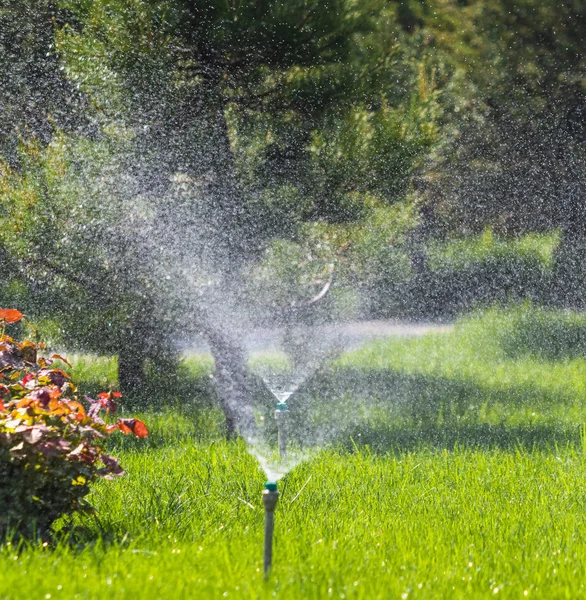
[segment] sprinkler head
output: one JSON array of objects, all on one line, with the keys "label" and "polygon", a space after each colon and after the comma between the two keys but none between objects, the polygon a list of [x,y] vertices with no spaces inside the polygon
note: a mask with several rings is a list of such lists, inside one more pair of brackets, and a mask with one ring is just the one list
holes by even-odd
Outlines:
[{"label": "sprinkler head", "polygon": [[263,504],[266,512],[272,513],[275,509],[279,497],[279,493],[277,489],[277,482],[265,482],[265,488],[262,495]]},{"label": "sprinkler head", "polygon": [[287,412],[289,411],[288,406],[286,402],[278,402],[276,406],[276,411],[283,412]]}]

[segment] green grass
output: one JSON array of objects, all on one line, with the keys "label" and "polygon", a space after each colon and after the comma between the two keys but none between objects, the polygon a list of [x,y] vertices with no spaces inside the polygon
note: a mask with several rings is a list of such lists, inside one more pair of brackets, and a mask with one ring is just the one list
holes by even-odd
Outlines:
[{"label": "green grass", "polygon": [[459,450],[450,452],[422,449],[408,454],[376,455],[364,449],[353,454],[331,450],[296,468],[285,480],[277,514],[275,566],[269,581],[263,583],[261,558],[263,513],[260,501],[263,477],[242,444],[175,442],[172,437],[164,447],[118,451],[129,473],[123,480],[98,484],[91,497],[98,514],[76,519],[68,538],[53,546],[16,549],[6,545],[0,553],[0,598],[159,598],[274,598],[412,598],[525,597],[578,597],[584,594],[583,576],[586,563],[586,466],[582,452],[570,447],[548,452]]},{"label": "green grass", "polygon": [[577,441],[579,424],[586,423],[586,321],[582,315],[549,311],[525,305],[505,311],[496,309],[483,311],[456,323],[453,333],[429,335],[421,338],[384,340],[345,354],[306,389],[308,405],[317,402],[318,395],[328,398],[332,406],[376,406],[375,427],[398,431],[401,441],[405,442],[405,431],[416,432],[418,441],[427,431],[429,443],[440,433],[451,436],[454,442],[466,442],[467,434],[483,445],[493,440],[496,445],[515,445],[526,436],[528,445],[544,440]]},{"label": "green grass", "polygon": [[[195,404],[142,414],[152,433],[146,441],[117,436],[111,449],[128,471],[124,479],[96,484],[90,499],[97,512],[62,522],[54,540],[27,546],[4,545],[0,550],[0,599],[73,598],[420,598],[576,598],[586,596],[586,430],[585,389],[586,361],[580,350],[547,352],[549,339],[580,340],[582,323],[580,315],[541,312],[526,306],[504,312],[491,309],[459,322],[453,333],[408,340],[390,340],[348,353],[310,382],[291,405],[306,427],[320,432],[329,445],[290,472],[280,484],[281,497],[277,511],[274,570],[266,583],[262,577],[262,487],[265,477],[242,443],[221,441],[221,420],[215,410],[198,410]],[[192,376],[209,379],[210,363],[192,363]],[[88,366],[86,378],[99,383],[99,376]]]}]

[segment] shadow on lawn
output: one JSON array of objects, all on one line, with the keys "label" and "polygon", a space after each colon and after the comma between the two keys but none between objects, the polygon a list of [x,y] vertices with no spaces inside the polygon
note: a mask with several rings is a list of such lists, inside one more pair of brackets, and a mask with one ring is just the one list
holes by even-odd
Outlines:
[{"label": "shadow on lawn", "polygon": [[498,381],[491,384],[479,382],[470,377],[460,376],[456,373],[451,376],[426,373],[407,373],[392,369],[377,369],[369,370],[345,367],[330,369],[322,372],[300,390],[300,396],[308,396],[319,397],[331,403],[343,397],[353,396],[358,404],[369,399],[374,399],[412,410],[413,415],[419,414],[423,419],[427,415],[437,414],[441,410],[447,410],[455,415],[462,416],[467,412],[488,405],[499,405],[517,407],[532,407],[544,409],[574,402],[577,398],[573,397],[568,389],[561,387],[547,389],[530,379],[506,382]]},{"label": "shadow on lawn", "polygon": [[[471,379],[424,374],[408,374],[392,370],[367,371],[358,369],[339,368],[322,372],[302,388],[289,402],[294,430],[313,430],[316,438],[323,429],[331,428],[330,438],[350,450],[367,445],[375,452],[408,451],[424,447],[452,450],[456,447],[516,449],[551,449],[561,445],[582,446],[580,421],[571,421],[564,408],[572,405],[575,410],[578,401],[563,390],[546,390],[530,381],[482,385]],[[532,412],[540,422],[532,424]],[[304,433],[308,440],[312,433]]]},{"label": "shadow on lawn", "polygon": [[[435,374],[406,373],[390,369],[369,370],[344,367],[332,367],[321,371],[308,381],[289,400],[292,437],[303,443],[319,439],[341,443],[349,448],[366,444],[378,451],[409,449],[425,446],[450,449],[458,445],[482,448],[543,448],[561,444],[580,444],[579,421],[570,421],[563,408],[572,405],[575,410],[579,398],[573,398],[564,388],[545,389],[530,380],[481,384],[470,378],[447,377]],[[197,398],[187,397],[135,416],[144,420],[151,432],[146,440],[117,436],[112,442],[114,448],[137,451],[180,443],[211,442],[224,436],[223,414],[215,405],[212,389],[207,379],[190,388],[198,390]],[[268,436],[276,437],[276,429],[272,425],[275,398],[258,382],[254,382],[257,407],[264,415]],[[537,411],[540,423],[533,425],[527,416]]]},{"label": "shadow on lawn", "polygon": [[339,438],[340,445],[351,453],[366,447],[374,453],[407,452],[425,448],[451,451],[458,448],[485,450],[494,449],[532,451],[553,451],[557,448],[573,447],[580,450],[583,446],[580,427],[565,428],[548,425],[524,426],[512,426],[504,424],[494,425],[481,423],[477,424],[448,424],[418,428],[368,425],[357,426],[344,431]]}]

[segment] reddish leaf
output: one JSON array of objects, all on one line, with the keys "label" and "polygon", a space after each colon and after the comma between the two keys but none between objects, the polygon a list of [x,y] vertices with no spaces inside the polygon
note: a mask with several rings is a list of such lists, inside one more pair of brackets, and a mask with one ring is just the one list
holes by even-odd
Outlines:
[{"label": "reddish leaf", "polygon": [[114,398],[118,398],[122,397],[122,393],[118,391],[114,392],[113,391],[112,395]]},{"label": "reddish leaf", "polygon": [[123,476],[125,472],[120,465],[117,459],[111,456],[104,454],[100,455],[101,460],[107,468],[108,472],[116,476]]},{"label": "reddish leaf", "polygon": [[19,360],[11,350],[0,351],[0,369],[4,369],[6,367],[15,368],[19,366],[20,362]]},{"label": "reddish leaf", "polygon": [[113,399],[113,394],[110,392],[102,392],[98,394],[99,402],[104,409],[109,412],[115,414],[117,409],[117,405]]},{"label": "reddish leaf", "polygon": [[50,359],[46,359],[42,357],[39,357],[37,360],[38,366],[39,364],[42,368],[46,368],[51,365],[53,361]]},{"label": "reddish leaf", "polygon": [[22,385],[26,387],[28,383],[35,380],[35,374],[33,373],[28,373],[23,377],[22,381]]},{"label": "reddish leaf", "polygon": [[66,364],[70,367],[72,367],[71,363],[65,358],[62,356],[58,354],[55,354],[51,355],[51,357],[52,359],[56,359]]},{"label": "reddish leaf", "polygon": [[135,420],[135,423],[134,432],[137,437],[144,438],[148,437],[148,430],[146,426],[143,422],[139,420]]},{"label": "reddish leaf", "polygon": [[56,442],[55,446],[61,449],[61,450],[68,451],[71,449],[71,443],[65,440],[61,439],[60,439]]},{"label": "reddish leaf", "polygon": [[44,370],[39,373],[39,377],[41,373],[45,374],[53,384],[60,388],[62,388],[65,383],[70,379],[69,375],[63,371],[59,369],[53,369],[51,370]]},{"label": "reddish leaf", "polygon": [[13,309],[0,309],[0,319],[8,323],[14,323],[19,321],[23,318],[23,314],[18,311],[19,310]]},{"label": "reddish leaf", "polygon": [[51,430],[46,426],[39,425],[37,426],[29,427],[23,434],[23,439],[30,444],[33,445],[40,441],[47,432]]},{"label": "reddish leaf", "polygon": [[121,431],[126,434],[133,433],[136,437],[145,438],[148,436],[148,430],[145,424],[141,421],[137,419],[119,419],[118,423]]},{"label": "reddish leaf", "polygon": [[30,406],[37,400],[29,396],[22,399],[16,404],[16,408],[19,409],[26,408]]},{"label": "reddish leaf", "polygon": [[46,387],[33,390],[28,396],[28,398],[39,401],[42,406],[46,408],[51,400],[52,396],[51,395],[51,390]]},{"label": "reddish leaf", "polygon": [[33,342],[29,340],[25,340],[20,346],[21,355],[24,361],[31,363],[36,363],[37,359],[37,346]]},{"label": "reddish leaf", "polygon": [[48,458],[57,456],[60,454],[59,449],[56,444],[52,441],[41,441],[36,445],[36,449],[41,452],[44,456]]},{"label": "reddish leaf", "polygon": [[83,451],[85,447],[84,443],[80,443],[75,449],[70,452],[69,452],[68,456],[80,456]]},{"label": "reddish leaf", "polygon": [[80,460],[89,464],[93,464],[96,458],[96,454],[94,449],[90,446],[88,446],[83,443],[81,443],[72,451],[68,453],[67,457],[76,457]]},{"label": "reddish leaf", "polygon": [[67,404],[73,412],[77,413],[78,415],[82,417],[86,415],[86,413],[85,409],[81,403],[77,402],[78,401],[70,400],[72,401],[67,401]]},{"label": "reddish leaf", "polygon": [[98,414],[102,407],[100,402],[93,399],[86,395],[85,394],[84,400],[90,404],[89,408],[87,412],[88,416],[93,419],[97,419]]},{"label": "reddish leaf", "polygon": [[133,432],[129,425],[126,424],[125,421],[130,421],[129,419],[125,420],[120,419],[117,426],[125,435],[128,435]]},{"label": "reddish leaf", "polygon": [[56,400],[60,398],[62,394],[61,390],[59,388],[51,386],[49,389],[51,390],[50,392],[50,396],[52,400]]},{"label": "reddish leaf", "polygon": [[[104,426],[106,425],[105,421],[101,418],[99,416],[95,415],[92,417],[88,411],[88,415],[87,416],[93,419],[94,423],[98,425]],[[83,418],[79,419],[77,420],[83,420]],[[100,436],[98,437],[103,437],[100,433]]]}]

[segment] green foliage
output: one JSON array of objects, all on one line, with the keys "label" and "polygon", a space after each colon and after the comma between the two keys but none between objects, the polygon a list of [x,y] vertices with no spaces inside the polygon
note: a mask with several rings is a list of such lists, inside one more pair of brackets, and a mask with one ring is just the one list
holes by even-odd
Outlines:
[{"label": "green foliage", "polygon": [[[400,243],[395,247],[394,256],[389,246],[387,255],[381,252],[379,262],[371,263],[371,310],[379,316],[452,317],[463,314],[474,308],[497,302],[505,306],[527,299],[546,303],[551,301],[556,252],[560,243],[560,233],[556,231],[546,234],[527,234],[513,237],[495,234],[488,228],[478,236],[457,237],[440,240],[431,239],[421,246],[424,267],[422,272],[414,273],[408,256]],[[382,243],[373,243],[372,248],[382,248]],[[396,269],[402,264],[402,272]]]},{"label": "green foliage", "polygon": [[[500,234],[561,231],[554,271],[562,283],[551,296],[563,297],[573,287],[576,306],[580,298],[583,208],[579,198],[584,174],[584,1],[555,6],[547,0],[461,2],[453,0],[287,2],[187,2],[180,0],[75,0],[24,2],[1,0],[0,5],[0,105],[0,152],[8,164],[0,167],[0,255],[6,275],[0,295],[39,314],[60,310],[69,342],[90,351],[111,352],[153,312],[152,281],[143,273],[135,278],[137,259],[102,242],[119,235],[110,225],[125,208],[121,197],[140,202],[150,193],[149,210],[165,216],[181,209],[181,221],[192,221],[215,242],[193,242],[192,255],[200,258],[210,246],[218,256],[211,271],[246,269],[260,274],[259,293],[274,289],[278,306],[286,295],[277,289],[277,271],[286,278],[285,288],[300,296],[293,281],[320,279],[321,263],[298,278],[294,266],[276,265],[276,253],[297,265],[309,246],[325,245],[335,265],[341,295],[358,285],[375,297],[370,309],[390,316],[422,281],[400,288],[411,274],[406,239],[388,244],[384,235],[364,233],[398,214],[385,209],[419,199],[412,189],[413,174],[429,183],[426,194],[435,231],[479,235],[488,226]],[[497,295],[522,297],[519,286],[537,287],[547,261],[519,243],[512,257],[498,240],[474,248],[475,259],[455,241],[452,250],[431,250],[431,268],[438,276],[437,305],[475,285],[483,289],[494,272],[494,286],[478,296],[483,302]],[[177,325],[158,317],[134,339],[149,339],[160,350],[161,332]],[[308,232],[308,222],[340,226],[320,236]],[[450,291],[447,279],[469,271]],[[564,272],[575,285],[563,289]],[[257,264],[243,266],[237,254]],[[338,254],[350,239],[352,251]],[[516,273],[527,269],[533,273],[526,279]]]},{"label": "green foliage", "polygon": [[433,84],[427,81],[423,71],[420,75],[421,84],[419,90],[415,92],[407,105],[392,107],[384,97],[380,98],[376,110],[371,106],[357,106],[341,119],[335,119],[321,131],[316,131],[312,137],[310,149],[318,176],[319,187],[315,191],[314,207],[317,214],[333,221],[355,221],[368,216],[368,201],[374,197],[387,204],[403,200],[408,192],[413,166],[435,141],[437,133],[436,119],[438,111]]},{"label": "green foliage", "polygon": [[485,312],[481,316],[480,325],[485,344],[496,344],[507,359],[520,359],[524,358],[547,361],[560,361],[586,357],[586,317],[582,314],[571,311],[563,312],[525,304],[504,312],[493,309]]},{"label": "green foliage", "polygon": [[[96,0],[85,2],[40,3],[34,16],[39,38],[29,25],[9,43],[15,54],[27,59],[5,67],[9,78],[43,52],[49,56],[40,66],[71,100],[70,111],[80,110],[84,128],[51,121],[52,107],[43,111],[49,137],[27,132],[28,112],[17,115],[24,128],[12,131],[15,159],[2,164],[0,175],[0,251],[10,272],[0,290],[5,301],[14,299],[39,321],[60,323],[51,335],[74,350],[149,356],[169,354],[169,336],[178,326],[174,309],[158,315],[153,307],[170,295],[146,263],[162,264],[167,257],[147,256],[140,236],[154,223],[192,223],[179,254],[189,247],[192,287],[240,269],[260,273],[258,294],[276,290],[275,304],[282,305],[285,299],[275,274],[286,277],[284,288],[300,299],[312,295],[334,262],[336,273],[360,272],[364,265],[351,266],[354,254],[348,252],[340,265],[337,259],[359,222],[381,220],[374,212],[406,199],[411,173],[438,135],[439,95],[432,68],[411,34],[401,29],[396,9],[376,0],[359,5],[343,0],[321,3],[186,3],[179,1]],[[9,1],[1,13],[18,30],[23,10]],[[275,249],[287,247],[281,258],[309,264],[300,269],[275,262]],[[343,285],[335,290],[348,308],[356,295]],[[119,216],[131,212],[135,231],[121,228]],[[326,222],[341,226],[337,231],[327,228]],[[26,88],[31,98],[42,91]]]},{"label": "green foliage", "polygon": [[68,81],[59,67],[59,62],[54,43],[54,29],[68,18],[55,0],[0,0],[0,71],[1,75],[0,92],[0,155],[14,165],[18,163],[17,148],[22,137],[33,137],[45,143],[50,142],[55,127],[63,127],[69,130],[86,127],[82,98],[76,89]]},{"label": "green foliage", "polygon": [[581,283],[584,277],[579,256],[583,251],[583,230],[575,224],[584,222],[584,205],[579,199],[583,188],[586,157],[583,146],[586,80],[584,74],[585,45],[582,31],[586,22],[586,3],[579,1],[557,6],[546,0],[525,0],[521,2],[500,0],[495,2],[443,3],[437,17],[427,18],[428,33],[437,43],[445,60],[470,81],[471,85],[451,89],[452,109],[445,112],[450,125],[441,131],[445,142],[436,156],[427,198],[435,209],[436,228],[466,235],[478,233],[488,225],[501,233],[546,232],[561,228],[563,240],[557,258],[569,268],[557,275],[558,297],[577,307],[582,294]]},{"label": "green foliage", "polygon": [[70,5],[85,27],[64,27],[57,36],[68,74],[93,98],[98,115],[116,129],[131,132],[142,162],[153,160],[153,168],[177,171],[178,165],[192,177],[206,181],[211,170],[227,189],[236,175],[238,185],[231,194],[242,202],[238,209],[225,206],[225,213],[246,212],[225,224],[226,215],[212,216],[224,200],[208,201],[212,190],[199,201],[206,231],[218,221],[232,233],[221,243],[238,244],[253,257],[276,237],[296,242],[299,228],[306,221],[357,222],[368,216],[373,196],[382,204],[404,200],[413,168],[437,138],[438,92],[425,58],[414,59],[414,42],[398,28],[394,10],[377,1],[358,6],[342,0],[335,0],[328,11],[316,4],[242,3],[185,4],[181,2],[95,2]]},{"label": "green foliage", "polygon": [[554,262],[554,257],[559,241],[558,231],[547,234],[529,234],[513,238],[495,235],[491,228],[487,228],[480,236],[473,236],[463,239],[453,239],[443,243],[431,241],[429,245],[429,254],[430,268],[433,270],[450,269],[455,271],[463,269],[472,263],[492,262],[496,263],[511,260],[518,260],[525,263],[527,270],[536,269],[552,269]]},{"label": "green foliage", "polygon": [[84,396],[85,407],[80,403],[76,388],[66,371],[51,366],[55,361],[68,362],[59,355],[44,358],[37,355],[39,347],[31,341],[18,342],[4,333],[6,323],[17,322],[22,316],[18,311],[1,309],[0,315],[0,481],[4,482],[0,489],[0,535],[45,535],[54,521],[63,515],[90,508],[84,500],[90,490],[90,486],[100,477],[108,479],[125,474],[117,460],[106,452],[106,441],[111,432],[118,429],[144,438],[148,433],[143,423],[135,419],[120,419],[110,425],[99,417],[100,410],[105,409],[107,414],[116,412],[115,398],[120,397],[119,393],[100,393],[97,400]]},{"label": "green foliage", "polygon": [[303,306],[323,288],[331,276],[336,260],[336,240],[330,240],[324,226],[309,224],[299,229],[296,243],[284,240],[276,240],[268,246],[264,260],[252,269],[249,275],[249,284],[255,293],[260,293],[269,300],[277,310],[285,310]]},{"label": "green foliage", "polygon": [[[57,132],[46,147],[37,140],[21,142],[19,149],[19,168],[12,168],[4,162],[0,167],[0,244],[9,258],[8,280],[0,288],[4,300],[17,298],[30,317],[38,323],[38,330],[49,334],[52,342],[73,349],[105,354],[116,354],[130,346],[145,356],[163,355],[163,348],[167,349],[168,324],[165,317],[154,319],[150,301],[155,280],[150,264],[146,266],[141,253],[145,230],[139,227],[131,232],[131,243],[120,243],[124,236],[129,234],[118,217],[129,210],[124,189],[119,186],[122,169],[119,156],[127,145],[125,140],[104,137],[101,141],[92,141]],[[134,218],[143,223],[147,207],[134,205]]]}]

